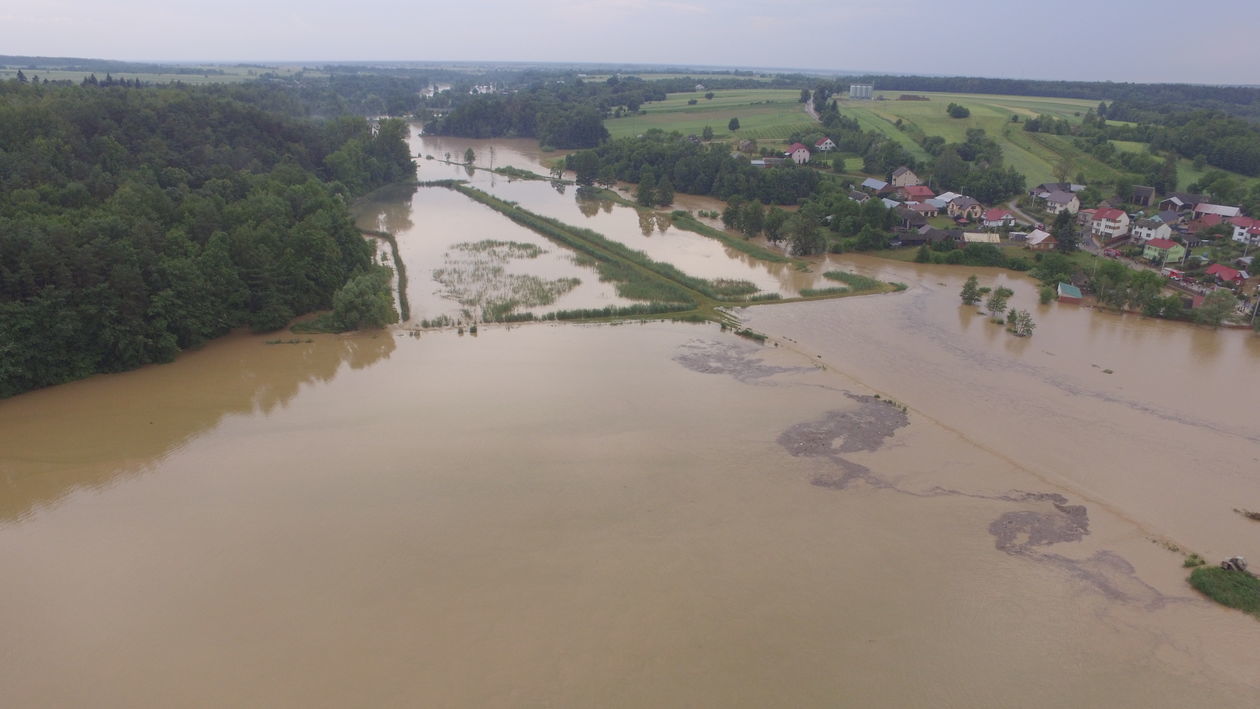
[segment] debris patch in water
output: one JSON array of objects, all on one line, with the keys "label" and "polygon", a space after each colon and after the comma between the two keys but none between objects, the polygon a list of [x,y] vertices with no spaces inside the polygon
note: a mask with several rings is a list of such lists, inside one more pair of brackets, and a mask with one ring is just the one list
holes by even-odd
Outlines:
[{"label": "debris patch in water", "polygon": [[750,343],[738,342],[723,342],[695,339],[680,346],[673,359],[687,369],[704,374],[716,374],[729,376],[744,383],[754,383],[772,376],[784,373],[813,371],[813,368],[795,367],[781,367],[768,365],[756,354],[764,348]]}]

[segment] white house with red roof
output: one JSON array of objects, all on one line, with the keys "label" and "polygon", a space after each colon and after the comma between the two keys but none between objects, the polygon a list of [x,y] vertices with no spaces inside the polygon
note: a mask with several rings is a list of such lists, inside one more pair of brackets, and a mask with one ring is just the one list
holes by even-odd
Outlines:
[{"label": "white house with red roof", "polygon": [[810,151],[806,146],[800,143],[793,143],[784,155],[797,164],[803,164],[809,161],[810,157]]},{"label": "white house with red roof", "polygon": [[1130,219],[1127,213],[1122,210],[1113,208],[1102,208],[1095,211],[1090,229],[1094,236],[1110,239],[1128,234],[1130,225]]},{"label": "white house with red roof", "polygon": [[815,142],[815,149],[821,151],[825,152],[834,150],[836,148],[836,144],[829,137],[825,137]]},{"label": "white house with red roof", "polygon": [[988,228],[1001,228],[1010,227],[1015,224],[1015,218],[1010,210],[995,207],[984,212],[982,216],[983,225]]},{"label": "white house with red roof", "polygon": [[1249,243],[1255,245],[1260,245],[1260,221],[1250,217],[1240,216],[1227,220],[1233,227],[1232,240],[1242,243]]}]

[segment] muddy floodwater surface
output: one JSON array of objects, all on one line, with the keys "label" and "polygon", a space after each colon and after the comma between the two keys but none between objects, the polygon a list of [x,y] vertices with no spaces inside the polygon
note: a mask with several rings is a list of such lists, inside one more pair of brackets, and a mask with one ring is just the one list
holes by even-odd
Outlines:
[{"label": "muddy floodwater surface", "polygon": [[[400,329],[268,345],[269,336],[230,336],[161,366],[85,380],[0,401],[0,684],[4,707],[341,706],[612,707],[1254,707],[1260,704],[1260,621],[1203,600],[1186,584],[1179,551],[1260,559],[1260,526],[1231,510],[1260,507],[1260,429],[1253,404],[1260,385],[1258,337],[1036,302],[1036,284],[1016,274],[976,268],[985,285],[1007,284],[1039,323],[1033,338],[1016,338],[957,300],[968,270],[833,256],[797,276],[720,251],[696,256],[673,231],[642,233],[635,209],[608,206],[587,217],[571,192],[475,172],[483,187],[532,209],[618,238],[678,242],[678,267],[704,277],[741,277],[788,289],[833,267],[909,284],[904,293],[742,309],[738,316],[771,339],[759,345],[709,325],[667,324],[486,326],[476,336]],[[502,284],[549,284],[553,308],[617,302],[615,291],[560,248],[451,190],[419,188],[361,206],[360,225],[396,232],[412,283],[413,320],[460,311],[460,268]],[[545,173],[528,144],[421,138],[418,153],[495,152],[495,160]],[[421,160],[422,180],[463,168]]]}]

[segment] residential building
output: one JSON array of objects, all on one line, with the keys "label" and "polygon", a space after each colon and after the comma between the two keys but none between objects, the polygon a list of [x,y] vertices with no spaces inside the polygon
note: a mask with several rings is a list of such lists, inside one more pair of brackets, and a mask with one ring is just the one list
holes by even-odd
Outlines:
[{"label": "residential building", "polygon": [[893,193],[901,198],[910,201],[923,201],[935,197],[935,193],[926,185],[897,186]]},{"label": "residential building", "polygon": [[983,212],[983,206],[973,198],[966,196],[961,196],[949,202],[947,209],[949,216],[956,219],[960,218],[967,219],[979,219]]},{"label": "residential building", "polygon": [[1123,210],[1112,208],[1101,208],[1095,211],[1090,228],[1091,233],[1097,237],[1112,239],[1129,234],[1130,218]]},{"label": "residential building", "polygon": [[1043,198],[1047,211],[1055,215],[1065,211],[1072,214],[1076,214],[1080,208],[1080,203],[1078,197],[1074,193],[1059,191],[1054,191],[1046,194]]},{"label": "residential building", "polygon": [[991,208],[982,214],[983,225],[988,228],[1008,228],[1014,226],[1015,222],[1015,217],[1009,210],[1000,208]]},{"label": "residential building", "polygon": [[1154,218],[1149,219],[1139,219],[1133,225],[1131,231],[1131,237],[1134,242],[1139,243],[1143,243],[1155,239],[1169,239],[1172,235],[1172,229],[1171,225]]},{"label": "residential building", "polygon": [[1185,258],[1187,249],[1183,245],[1169,239],[1153,239],[1145,243],[1142,257],[1157,264],[1181,263]]},{"label": "residential building", "polygon": [[1057,244],[1057,239],[1047,232],[1040,229],[1035,229],[1027,235],[1026,242],[1029,249],[1036,251],[1047,251],[1053,249]]},{"label": "residential building", "polygon": [[1214,264],[1206,269],[1205,274],[1216,277],[1220,282],[1227,285],[1236,286],[1240,284],[1250,276],[1246,272],[1242,271],[1218,264]]},{"label": "residential building", "polygon": [[815,149],[821,151],[826,152],[834,150],[836,148],[836,144],[828,136],[816,141]]},{"label": "residential building", "polygon": [[1132,193],[1130,199],[1133,204],[1141,206],[1151,206],[1155,198],[1156,194],[1154,187],[1135,185],[1132,189]]},{"label": "residential building", "polygon": [[794,143],[789,148],[785,155],[798,165],[808,162],[810,158],[810,152],[807,147],[800,143]]},{"label": "residential building", "polygon": [[903,187],[921,184],[919,177],[911,170],[905,166],[901,166],[892,172],[891,178],[891,183],[897,187]]}]

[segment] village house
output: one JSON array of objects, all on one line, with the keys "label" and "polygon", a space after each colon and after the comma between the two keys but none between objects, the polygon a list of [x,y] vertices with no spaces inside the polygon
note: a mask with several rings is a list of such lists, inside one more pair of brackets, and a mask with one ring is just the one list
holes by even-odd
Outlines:
[{"label": "village house", "polygon": [[1155,218],[1150,219],[1140,219],[1135,222],[1131,230],[1131,237],[1133,241],[1140,244],[1155,239],[1169,239],[1172,235],[1172,226]]},{"label": "village house", "polygon": [[905,206],[910,209],[920,214],[925,217],[935,217],[939,215],[939,209],[934,205],[923,202],[907,202]]},{"label": "village house", "polygon": [[827,152],[834,150],[836,148],[836,144],[829,137],[825,137],[815,142],[815,149],[820,151]]},{"label": "village house", "polygon": [[1090,229],[1093,236],[1113,239],[1128,234],[1130,225],[1130,218],[1123,210],[1112,208],[1102,208],[1095,211]]},{"label": "village house", "polygon": [[1055,191],[1046,194],[1042,199],[1048,212],[1055,215],[1065,211],[1072,214],[1076,214],[1080,208],[1080,203],[1078,197],[1072,193],[1060,191]]},{"label": "village house", "polygon": [[860,204],[864,203],[871,198],[868,193],[856,190],[849,190],[848,196],[850,199]]},{"label": "village house", "polygon": [[1057,239],[1047,232],[1040,229],[1035,229],[1027,235],[1026,242],[1029,249],[1036,251],[1048,251],[1054,248],[1057,244]]},{"label": "village house", "polygon": [[800,143],[793,143],[785,154],[785,157],[789,158],[796,164],[803,164],[809,161],[810,157],[810,152],[807,147]]},{"label": "village house", "polygon": [[895,188],[894,195],[902,199],[909,201],[923,201],[935,197],[935,193],[928,187],[924,185],[910,185],[908,186],[899,186]]},{"label": "village house", "polygon": [[1185,246],[1174,241],[1166,239],[1154,239],[1145,243],[1142,257],[1152,262],[1160,264],[1179,263],[1185,260],[1186,252]]},{"label": "village house", "polygon": [[1009,210],[1000,208],[991,208],[983,213],[982,218],[983,225],[987,228],[992,228],[996,229],[1013,227],[1015,223],[1015,217]]},{"label": "village house", "polygon": [[947,209],[949,216],[956,219],[967,219],[972,220],[980,218],[983,212],[983,206],[973,198],[966,196],[961,196],[949,202]]},{"label": "village house", "polygon": [[919,177],[911,170],[905,166],[901,166],[893,171],[891,177],[891,183],[897,187],[903,187],[921,184]]},{"label": "village house", "polygon": [[921,214],[905,206],[898,206],[893,210],[899,226],[903,229],[910,230],[915,230],[927,224],[927,219]]},{"label": "village house", "polygon": [[1235,286],[1241,285],[1249,276],[1246,272],[1242,271],[1218,264],[1214,264],[1206,269],[1205,274],[1210,276],[1214,276],[1218,281],[1226,285]]},{"label": "village house", "polygon": [[1227,220],[1233,226],[1232,240],[1245,244],[1260,245],[1260,221],[1249,217],[1240,217],[1242,216]]}]

